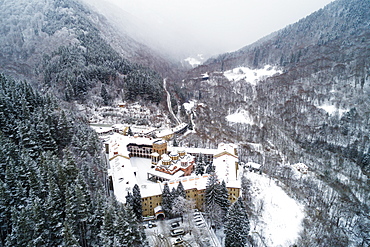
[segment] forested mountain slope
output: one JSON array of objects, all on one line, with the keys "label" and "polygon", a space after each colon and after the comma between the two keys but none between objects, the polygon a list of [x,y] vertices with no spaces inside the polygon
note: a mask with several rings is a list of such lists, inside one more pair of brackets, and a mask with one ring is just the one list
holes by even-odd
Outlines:
[{"label": "forested mountain slope", "polygon": [[95,132],[87,126],[86,122],[79,116],[69,111],[63,110],[53,97],[49,95],[41,95],[24,82],[17,82],[0,75],[0,180],[0,238],[0,246],[110,246],[115,242],[119,242],[128,246],[142,246],[145,242],[145,236],[139,227],[131,208],[124,207],[108,196],[106,163],[101,155],[101,145]]},{"label": "forested mountain slope", "polygon": [[[92,101],[93,104],[109,104],[113,99],[130,100],[141,99],[159,103],[163,94],[161,73],[169,70],[169,65],[146,47],[123,35],[119,35],[108,25],[103,17],[89,10],[77,1],[69,0],[56,0],[8,1],[1,1],[2,12],[0,14],[2,24],[0,42],[0,70],[17,78],[31,79],[38,88],[56,93],[61,99],[68,101],[76,100],[80,102]],[[114,50],[108,42],[112,43],[119,44],[119,51]],[[146,67],[146,65],[156,68],[160,72],[156,72]]]},{"label": "forested mountain slope", "polygon": [[[203,65],[189,72],[187,78],[176,85],[179,98],[182,102],[192,100],[197,102],[188,115],[183,111],[183,116],[191,118],[194,124],[197,135],[188,136],[186,140],[199,146],[206,146],[223,141],[239,142],[242,148],[240,155],[244,161],[253,161],[263,164],[263,170],[268,174],[282,181],[287,191],[305,203],[308,215],[300,242],[301,246],[365,246],[369,244],[369,231],[370,225],[369,212],[370,136],[370,2],[365,0],[338,0],[298,22],[270,35],[253,44],[233,53],[224,54],[209,60]],[[310,175],[294,178],[290,164],[302,162],[309,166]],[[277,70],[274,76],[262,76],[258,80],[254,80],[264,68],[268,71]],[[237,120],[232,120],[231,116],[240,116]]]},{"label": "forested mountain slope", "polygon": [[[107,166],[105,158],[102,154],[102,146],[95,133],[88,125],[87,117],[72,106],[76,102],[95,107],[112,104],[115,100],[141,101],[147,104],[156,104],[161,103],[163,92],[161,73],[144,66],[150,64],[154,69],[157,58],[149,50],[126,37],[127,44],[122,44],[119,53],[108,44],[109,38],[101,32],[105,20],[98,21],[100,17],[74,0],[58,0],[8,1],[0,1],[1,12],[0,43],[0,158],[0,246],[111,246],[119,244],[126,246],[146,246],[145,235],[142,231],[131,207],[122,205],[109,195],[110,191],[107,187]],[[12,80],[11,76],[24,81]],[[156,64],[163,65],[163,59]]]}]

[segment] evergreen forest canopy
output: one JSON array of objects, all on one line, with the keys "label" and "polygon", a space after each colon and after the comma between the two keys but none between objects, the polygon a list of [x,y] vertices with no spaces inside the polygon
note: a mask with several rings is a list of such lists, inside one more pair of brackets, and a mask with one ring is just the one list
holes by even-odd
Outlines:
[{"label": "evergreen forest canopy", "polygon": [[7,71],[18,77],[32,78],[37,83],[37,87],[49,90],[60,98],[67,101],[89,102],[99,106],[111,104],[115,100],[141,100],[158,103],[162,100],[163,93],[162,78],[157,72],[138,64],[132,63],[122,57],[104,40],[100,31],[92,21],[91,12],[85,7],[76,1],[70,0],[50,0],[44,1],[37,0],[33,1],[4,1],[4,11],[1,15],[4,22],[2,26],[0,47],[2,51],[0,58],[2,70]]},{"label": "evergreen forest canopy", "polygon": [[0,168],[0,220],[1,246],[100,246],[102,242],[111,247],[114,243],[122,244],[114,246],[141,246],[145,244],[145,235],[138,226],[138,221],[130,206],[125,207],[113,198],[107,196],[109,192],[106,185],[106,165],[101,154],[101,145],[95,132],[88,127],[87,123],[71,112],[61,109],[55,98],[49,95],[41,95],[32,89],[30,85],[25,82],[18,82],[0,75],[0,155],[1,159]]}]

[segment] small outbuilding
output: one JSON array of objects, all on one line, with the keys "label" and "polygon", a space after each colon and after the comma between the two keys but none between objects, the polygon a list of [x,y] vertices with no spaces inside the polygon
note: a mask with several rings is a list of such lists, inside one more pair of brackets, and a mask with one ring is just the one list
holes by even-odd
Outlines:
[{"label": "small outbuilding", "polygon": [[161,220],[165,218],[165,214],[163,210],[162,206],[158,205],[160,206],[155,207],[154,210],[155,214],[155,218],[158,220],[159,219]]}]

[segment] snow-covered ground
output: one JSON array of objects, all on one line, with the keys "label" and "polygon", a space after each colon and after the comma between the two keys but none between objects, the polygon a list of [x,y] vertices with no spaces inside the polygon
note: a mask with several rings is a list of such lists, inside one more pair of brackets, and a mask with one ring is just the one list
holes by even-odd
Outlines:
[{"label": "snow-covered ground", "polygon": [[251,69],[247,67],[238,67],[224,72],[224,76],[230,81],[235,81],[244,80],[248,82],[253,85],[256,85],[259,81],[276,74],[280,74],[282,72],[275,67],[270,65],[265,65],[265,67],[261,69]]},{"label": "snow-covered ground", "polygon": [[195,106],[196,102],[195,100],[190,100],[190,101],[183,104],[184,107],[187,113],[189,114],[194,106]]},{"label": "snow-covered ground", "polygon": [[251,190],[253,206],[257,217],[250,217],[250,224],[251,228],[250,233],[257,242],[263,241],[266,246],[272,247],[289,246],[295,243],[302,228],[302,221],[305,215],[304,210],[304,206],[299,203],[287,195],[276,183],[273,179],[270,179],[266,176],[251,172],[244,173],[245,175],[252,183]]},{"label": "snow-covered ground", "polygon": [[348,112],[348,109],[340,109],[338,108],[334,105],[326,104],[322,104],[324,105],[316,106],[321,109],[322,109],[328,113],[328,114],[332,116],[333,115],[338,114],[340,118],[344,113]]},{"label": "snow-covered ground", "polygon": [[242,110],[237,110],[236,112],[227,116],[226,119],[229,122],[237,123],[241,123],[253,125],[255,124],[252,117],[249,113],[248,111]]}]

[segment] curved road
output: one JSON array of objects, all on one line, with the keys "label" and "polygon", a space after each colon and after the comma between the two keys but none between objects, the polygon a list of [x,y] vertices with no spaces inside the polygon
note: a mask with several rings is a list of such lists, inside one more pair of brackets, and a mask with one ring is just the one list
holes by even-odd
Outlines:
[{"label": "curved road", "polygon": [[173,117],[176,121],[178,125],[181,123],[177,117],[174,113],[172,109],[171,102],[171,98],[169,93],[166,87],[166,79],[167,81],[166,77],[163,81],[163,86],[166,92],[167,96],[167,105],[170,113],[171,113]]}]

